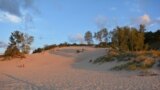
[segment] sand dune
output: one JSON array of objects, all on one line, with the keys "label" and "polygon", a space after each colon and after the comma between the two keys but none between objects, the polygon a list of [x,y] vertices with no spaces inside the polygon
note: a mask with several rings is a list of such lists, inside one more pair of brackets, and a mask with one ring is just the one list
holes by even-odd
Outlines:
[{"label": "sand dune", "polygon": [[[117,72],[109,71],[109,68],[113,66],[116,62],[107,63],[102,65],[96,65],[89,63],[89,59],[94,59],[98,57],[106,54],[106,50],[101,48],[85,47],[65,47],[63,48],[58,48],[41,53],[37,54],[29,55],[25,59],[21,60],[22,59],[16,59],[8,61],[1,61],[0,64],[0,90],[159,90],[160,84],[160,76],[155,76],[141,77],[134,74],[126,74],[129,72]],[[81,50],[84,49],[84,52],[78,53],[77,54],[76,50]]]}]

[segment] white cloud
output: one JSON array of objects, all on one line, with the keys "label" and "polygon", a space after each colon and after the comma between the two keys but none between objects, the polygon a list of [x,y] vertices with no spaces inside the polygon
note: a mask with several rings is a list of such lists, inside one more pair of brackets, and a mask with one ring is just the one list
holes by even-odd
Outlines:
[{"label": "white cloud", "polygon": [[150,24],[151,23],[151,19],[149,15],[146,14],[140,17],[140,23],[143,24]]},{"label": "white cloud", "polygon": [[144,14],[144,15],[136,18],[132,18],[131,21],[131,25],[138,25],[136,24],[140,25],[138,24],[150,25],[152,21],[149,15],[148,14]]},{"label": "white cloud", "polygon": [[138,25],[143,24],[150,27],[157,25],[159,25],[160,23],[160,17],[156,18],[151,18],[148,14],[144,14],[144,15],[136,18],[132,18],[131,21],[131,26],[134,25]]},{"label": "white cloud", "polygon": [[0,21],[3,22],[8,22],[15,23],[19,23],[23,20],[21,18],[15,15],[5,12],[0,12]]}]

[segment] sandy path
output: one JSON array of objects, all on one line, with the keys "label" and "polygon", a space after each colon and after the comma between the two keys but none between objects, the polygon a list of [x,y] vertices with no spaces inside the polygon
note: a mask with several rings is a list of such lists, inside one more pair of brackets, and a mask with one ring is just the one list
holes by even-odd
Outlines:
[{"label": "sandy path", "polygon": [[[153,76],[143,77],[132,75],[127,75],[119,74],[119,72],[114,72],[108,71],[108,68],[113,64],[105,64],[101,66],[89,64],[88,61],[91,57],[93,59],[106,53],[104,49],[100,49],[80,47],[66,47],[68,48],[63,48],[46,52],[42,54],[37,54],[28,56],[26,59],[22,60],[15,60],[0,62],[0,90],[159,90],[160,84],[160,76]],[[87,50],[83,52],[84,53],[81,53],[77,54],[75,50],[83,48]],[[22,65],[23,65],[24,63],[24,67],[18,67]]]}]

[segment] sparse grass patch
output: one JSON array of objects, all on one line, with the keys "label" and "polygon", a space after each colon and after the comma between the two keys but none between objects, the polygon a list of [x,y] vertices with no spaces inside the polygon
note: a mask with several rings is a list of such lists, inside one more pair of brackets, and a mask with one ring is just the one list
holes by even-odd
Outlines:
[{"label": "sparse grass patch", "polygon": [[154,51],[156,50],[152,51],[151,51],[153,56],[156,57],[160,57],[160,51]]},{"label": "sparse grass patch", "polygon": [[155,60],[153,58],[145,57],[137,57],[135,60],[128,62],[124,64],[119,65],[112,68],[111,70],[143,70],[151,68],[155,63]]},{"label": "sparse grass patch", "polygon": [[109,56],[102,56],[93,61],[94,64],[98,63],[103,64],[101,63],[113,61],[116,59],[111,56],[107,57]]},{"label": "sparse grass patch", "polygon": [[[128,52],[122,52],[112,49],[110,50],[109,50],[107,55],[103,56],[100,57],[93,61],[94,64],[98,63],[102,64],[106,62],[115,61],[119,62],[123,61],[124,63],[125,64],[118,65],[112,68],[111,70],[143,70],[147,69],[152,68],[153,65],[157,62],[156,59],[160,57],[159,54],[160,56],[160,52],[158,51],[144,51]],[[160,62],[159,60],[159,65],[157,66],[160,66]]]},{"label": "sparse grass patch", "polygon": [[132,65],[132,62],[127,62],[127,63],[115,66],[116,67],[111,68],[111,70],[117,70],[117,71],[125,69],[129,66]]}]

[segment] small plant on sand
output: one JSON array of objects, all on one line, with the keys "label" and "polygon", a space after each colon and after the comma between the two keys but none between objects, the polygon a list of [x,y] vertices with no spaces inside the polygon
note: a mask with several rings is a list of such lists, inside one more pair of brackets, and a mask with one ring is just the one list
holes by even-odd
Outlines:
[{"label": "small plant on sand", "polygon": [[33,53],[33,54],[36,53],[40,53],[44,50],[42,48],[38,48],[34,50]]},{"label": "small plant on sand", "polygon": [[160,57],[160,51],[156,51],[154,50],[150,52],[152,53],[154,57]]},{"label": "small plant on sand", "polygon": [[16,46],[12,47],[14,46],[8,46],[7,50],[5,52],[4,57],[5,59],[18,58],[25,58],[24,54],[20,52]]},{"label": "small plant on sand", "polygon": [[76,53],[80,53],[81,51],[80,50],[76,50]]},{"label": "small plant on sand", "polygon": [[99,63],[99,64],[103,64],[104,62],[108,62],[116,60],[115,59],[111,57],[106,56],[102,56],[93,61],[94,64]]}]

